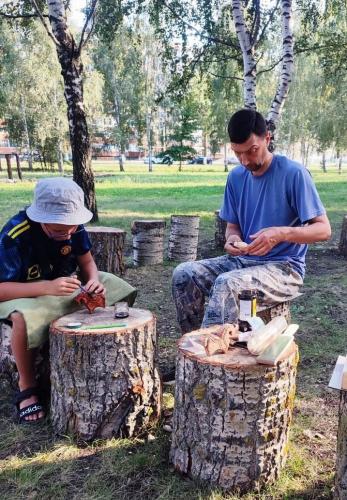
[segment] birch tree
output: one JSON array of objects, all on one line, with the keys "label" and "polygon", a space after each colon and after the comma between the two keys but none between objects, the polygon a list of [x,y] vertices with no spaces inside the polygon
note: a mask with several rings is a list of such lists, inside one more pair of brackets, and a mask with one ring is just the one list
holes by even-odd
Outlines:
[{"label": "birch tree", "polygon": [[[0,14],[3,18],[11,20],[15,18],[30,18],[35,17],[39,18],[50,38],[54,43],[64,82],[64,94],[67,105],[67,111],[73,166],[73,178],[80,185],[84,192],[86,205],[93,213],[93,221],[98,220],[97,206],[96,202],[94,177],[91,165],[91,151],[89,135],[83,98],[83,65],[81,57],[82,51],[89,39],[93,30],[95,15],[95,11],[98,0],[92,0],[79,39],[76,40],[68,25],[66,7],[67,3],[62,0],[45,0],[48,16],[42,8],[44,3],[39,4],[37,0],[21,1],[15,2],[10,2],[0,10]],[[28,9],[28,3],[32,8],[31,13]]]}]

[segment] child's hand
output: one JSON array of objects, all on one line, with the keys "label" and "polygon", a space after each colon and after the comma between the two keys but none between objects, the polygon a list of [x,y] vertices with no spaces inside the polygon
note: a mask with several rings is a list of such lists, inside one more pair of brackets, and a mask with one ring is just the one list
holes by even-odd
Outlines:
[{"label": "child's hand", "polygon": [[61,277],[56,279],[49,282],[49,290],[48,294],[51,295],[62,296],[66,296],[70,295],[78,289],[81,284],[80,280],[75,277]]},{"label": "child's hand", "polygon": [[105,288],[103,284],[96,279],[90,279],[84,286],[84,288],[90,293],[100,294],[104,294],[105,290]]}]

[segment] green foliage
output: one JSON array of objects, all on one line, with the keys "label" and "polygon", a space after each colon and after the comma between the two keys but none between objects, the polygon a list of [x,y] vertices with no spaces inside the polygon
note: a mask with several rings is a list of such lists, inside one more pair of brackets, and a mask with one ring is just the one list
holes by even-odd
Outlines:
[{"label": "green foliage", "polygon": [[181,145],[175,145],[170,147],[164,152],[160,153],[161,156],[164,156],[165,154],[169,154],[173,159],[179,161],[186,160],[191,158],[196,154],[196,150],[193,147],[184,145],[180,146]]},{"label": "green foliage", "polygon": [[65,141],[67,131],[66,108],[63,93],[63,87],[59,68],[54,50],[48,40],[41,25],[37,22],[32,24],[30,32],[25,32],[21,29],[12,29],[8,23],[2,22],[2,28],[0,32],[0,75],[2,83],[0,93],[0,114],[6,121],[11,141],[15,144],[27,150],[38,150],[45,153],[56,162],[58,144]]}]

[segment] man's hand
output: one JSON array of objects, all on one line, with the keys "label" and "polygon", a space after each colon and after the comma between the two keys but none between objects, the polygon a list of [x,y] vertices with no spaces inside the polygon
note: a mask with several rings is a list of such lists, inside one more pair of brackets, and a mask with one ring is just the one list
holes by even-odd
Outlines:
[{"label": "man's hand", "polygon": [[75,277],[61,277],[51,281],[47,281],[47,294],[49,295],[62,296],[66,296],[70,295],[78,289],[81,284],[80,280]]},{"label": "man's hand", "polygon": [[242,241],[240,237],[240,236],[234,234],[229,236],[225,244],[224,249],[227,253],[233,256],[237,256],[246,255],[248,252],[248,247],[245,249],[241,249],[234,246],[234,242],[238,241],[240,242]]},{"label": "man's hand", "polygon": [[84,286],[85,289],[90,293],[100,294],[104,294],[105,290],[105,288],[103,284],[99,281],[96,279],[90,279]]},{"label": "man's hand", "polygon": [[261,230],[254,234],[249,236],[253,240],[247,249],[247,254],[259,256],[263,256],[269,253],[272,249],[275,246],[283,240],[282,232],[280,227],[270,227]]}]

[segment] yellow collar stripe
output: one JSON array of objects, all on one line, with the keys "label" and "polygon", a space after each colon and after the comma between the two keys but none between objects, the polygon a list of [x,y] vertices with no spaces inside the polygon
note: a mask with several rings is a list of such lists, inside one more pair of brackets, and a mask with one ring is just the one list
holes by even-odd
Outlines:
[{"label": "yellow collar stripe", "polygon": [[8,232],[8,236],[10,236],[14,233],[19,229],[24,226],[29,224],[28,220],[25,220],[25,221],[15,226]]},{"label": "yellow collar stripe", "polygon": [[28,225],[20,229],[13,234],[11,236],[12,239],[14,239],[21,234],[30,228],[30,225]]}]

